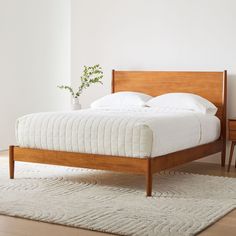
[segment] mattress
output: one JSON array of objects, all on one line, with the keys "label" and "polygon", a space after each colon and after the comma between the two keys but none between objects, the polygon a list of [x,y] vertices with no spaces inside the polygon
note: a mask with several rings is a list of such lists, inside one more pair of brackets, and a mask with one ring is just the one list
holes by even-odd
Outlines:
[{"label": "mattress", "polygon": [[85,109],[77,111],[65,112],[54,112],[30,114],[19,118],[16,123],[16,134],[17,144],[21,147],[51,150],[74,152],[98,154],[143,158],[146,157],[155,157],[207,143],[217,140],[220,135],[220,120],[215,116],[202,114],[189,111],[180,111],[176,112],[165,110],[162,111],[149,108],[140,108],[138,109],[115,110],[97,109]]}]

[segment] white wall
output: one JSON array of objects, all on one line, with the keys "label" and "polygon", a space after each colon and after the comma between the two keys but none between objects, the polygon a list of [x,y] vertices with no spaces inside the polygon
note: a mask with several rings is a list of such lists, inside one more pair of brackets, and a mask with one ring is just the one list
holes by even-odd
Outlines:
[{"label": "white wall", "polygon": [[8,145],[15,143],[14,134],[14,127],[15,119],[20,116],[28,113],[64,109],[68,108],[69,102],[69,96],[60,91],[56,86],[62,83],[70,83],[70,0],[0,0],[0,149],[6,149]]},{"label": "white wall", "polygon": [[121,0],[117,1],[113,0],[72,0],[71,4],[72,10],[71,14],[72,24],[71,38],[72,56],[72,84],[77,85],[82,65],[92,65],[99,62],[104,68],[105,74],[105,83],[103,87],[98,86],[88,89],[81,99],[82,104],[85,108],[95,99],[104,95],[110,93],[111,69],[144,70],[222,70],[227,69],[229,74],[229,99],[228,108],[230,116],[236,115],[236,13],[235,15],[236,3],[234,0],[180,0],[176,1],[170,0]]}]

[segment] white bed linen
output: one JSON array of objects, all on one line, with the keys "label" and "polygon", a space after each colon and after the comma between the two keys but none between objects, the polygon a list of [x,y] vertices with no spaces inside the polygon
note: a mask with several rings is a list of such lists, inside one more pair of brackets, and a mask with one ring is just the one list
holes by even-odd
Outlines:
[{"label": "white bed linen", "polygon": [[21,147],[25,147],[52,150],[99,154],[119,156],[140,157],[154,157],[196,146],[214,141],[218,139],[220,134],[220,121],[217,117],[194,112],[184,111],[173,112],[166,110],[160,110],[149,108],[135,109],[110,110],[108,109],[86,109],[78,111],[64,112],[37,113],[24,116],[18,119],[16,123],[16,132],[17,144]]}]

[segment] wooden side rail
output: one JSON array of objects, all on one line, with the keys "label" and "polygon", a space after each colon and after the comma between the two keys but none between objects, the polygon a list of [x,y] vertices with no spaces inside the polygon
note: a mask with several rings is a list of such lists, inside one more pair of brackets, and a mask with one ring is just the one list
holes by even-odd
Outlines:
[{"label": "wooden side rail", "polygon": [[9,151],[9,166],[10,178],[14,180],[15,161],[29,162],[36,163],[58,165],[64,166],[85,168],[101,170],[105,170],[132,173],[146,175],[146,196],[152,196],[152,182],[153,174],[162,170],[168,169],[200,158],[212,154],[223,151],[223,140],[218,140],[218,141],[211,143],[165,155],[151,158],[138,158],[128,157],[110,156],[90,154],[69,152],[44,150],[27,148],[23,148],[15,146],[10,146]]}]

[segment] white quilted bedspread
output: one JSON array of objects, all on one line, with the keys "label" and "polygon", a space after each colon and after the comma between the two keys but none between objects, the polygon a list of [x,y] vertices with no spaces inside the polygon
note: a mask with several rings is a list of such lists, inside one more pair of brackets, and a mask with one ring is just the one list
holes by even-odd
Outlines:
[{"label": "white quilted bedspread", "polygon": [[[207,116],[208,122],[205,121],[206,115],[202,115],[191,112],[160,112],[154,111],[149,108],[143,108],[136,110],[112,110],[86,109],[78,111],[64,112],[37,113],[24,116],[18,119],[16,123],[16,132],[17,144],[22,147],[75,152],[134,157],[151,157],[160,155],[195,146],[215,140],[219,137],[219,120],[215,117],[211,116]],[[210,127],[215,132],[208,132]],[[205,128],[209,128],[207,132],[204,134]]]}]

